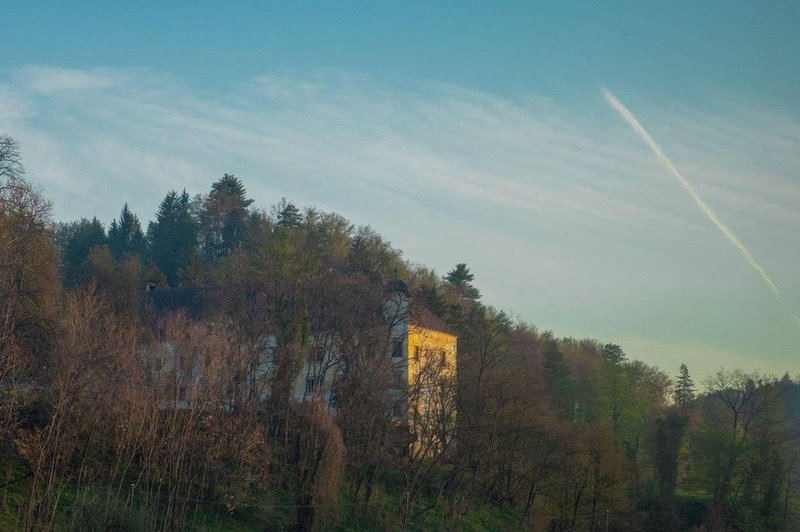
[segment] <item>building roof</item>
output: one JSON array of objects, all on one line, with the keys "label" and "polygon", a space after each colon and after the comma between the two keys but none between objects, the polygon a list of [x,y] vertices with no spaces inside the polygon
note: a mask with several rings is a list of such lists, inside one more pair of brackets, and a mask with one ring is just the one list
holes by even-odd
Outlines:
[{"label": "building roof", "polygon": [[458,334],[451,328],[439,317],[422,305],[412,303],[410,310],[409,323],[417,326],[442,332],[455,336]]},{"label": "building roof", "polygon": [[385,289],[387,293],[403,293],[406,297],[410,295],[406,283],[399,279],[394,279],[384,283],[385,285]]}]

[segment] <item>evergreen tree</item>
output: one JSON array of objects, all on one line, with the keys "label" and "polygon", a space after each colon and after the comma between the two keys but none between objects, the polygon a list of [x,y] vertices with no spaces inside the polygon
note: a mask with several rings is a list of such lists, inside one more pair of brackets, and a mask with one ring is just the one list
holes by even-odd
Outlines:
[{"label": "evergreen tree", "polygon": [[622,348],[618,345],[609,343],[602,346],[601,350],[601,354],[605,360],[617,365],[621,364],[626,361],[626,356]]},{"label": "evergreen tree", "polygon": [[169,285],[174,286],[179,284],[181,271],[189,262],[193,251],[197,244],[197,225],[190,212],[190,199],[185,190],[179,195],[174,190],[169,192],[159,206],[155,222],[150,222],[148,229],[148,239],[150,243],[151,257],[153,262],[166,278]]},{"label": "evergreen tree", "polygon": [[458,263],[454,269],[447,273],[444,279],[453,286],[461,297],[474,301],[480,299],[480,293],[478,289],[474,287],[471,283],[474,279],[474,275],[470,271],[465,263]]},{"label": "evergreen tree", "polygon": [[292,203],[283,198],[281,204],[278,205],[277,222],[279,226],[291,228],[299,227],[302,223],[303,217],[298,208]]},{"label": "evergreen tree", "polygon": [[250,219],[249,207],[254,201],[246,197],[246,190],[242,182],[232,174],[225,174],[220,179],[212,184],[211,191],[204,201],[201,216],[201,224],[203,252],[206,258],[213,259],[230,255],[245,239]]},{"label": "evergreen tree", "polygon": [[680,373],[677,379],[673,394],[675,403],[679,406],[684,407],[690,404],[695,398],[695,387],[693,381],[690,376],[686,364],[681,364],[680,369]]},{"label": "evergreen tree", "polygon": [[72,287],[88,279],[86,261],[93,247],[105,245],[107,241],[105,230],[102,224],[95,217],[90,220],[84,218],[75,222],[58,224],[56,237],[59,249],[61,253],[62,271],[65,286]]},{"label": "evergreen tree", "polygon": [[121,212],[119,221],[115,220],[112,221],[108,232],[108,244],[111,251],[116,259],[120,260],[129,255],[142,255],[145,250],[146,241],[138,217],[130,211],[127,203],[125,203]]}]

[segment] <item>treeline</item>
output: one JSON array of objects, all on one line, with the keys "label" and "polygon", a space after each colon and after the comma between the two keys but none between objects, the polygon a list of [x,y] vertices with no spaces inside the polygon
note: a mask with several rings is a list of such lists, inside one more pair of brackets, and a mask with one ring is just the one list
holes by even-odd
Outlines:
[{"label": "treeline", "polygon": [[[255,208],[239,178],[225,174],[203,196],[169,191],[146,229],[126,204],[107,228],[96,218],[53,224],[48,201],[25,179],[15,140],[1,137],[0,154],[0,529],[179,529],[526,528],[540,530],[791,530],[800,527],[800,451],[800,384],[789,378],[722,370],[697,389],[684,365],[674,379],[659,369],[628,357],[618,345],[552,336],[483,303],[468,266],[459,263],[443,277],[406,259],[370,227],[354,227],[344,217],[280,200],[268,213]],[[427,420],[433,433],[455,418],[455,434],[436,455],[409,452],[408,438],[386,407],[385,393],[395,379],[382,309],[386,278],[403,279],[414,298],[459,332],[456,403]],[[291,391],[306,361],[324,351],[343,372],[335,384],[336,416],[318,401],[297,404]],[[167,313],[150,294],[179,294],[201,286],[202,305],[178,304]],[[268,351],[273,363],[269,373],[259,370]]]}]

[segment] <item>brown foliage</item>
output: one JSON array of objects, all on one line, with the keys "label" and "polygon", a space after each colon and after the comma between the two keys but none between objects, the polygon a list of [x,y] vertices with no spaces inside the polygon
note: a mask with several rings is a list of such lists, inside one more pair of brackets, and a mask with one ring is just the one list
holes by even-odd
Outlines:
[{"label": "brown foliage", "polygon": [[116,319],[106,299],[93,286],[68,295],[64,314],[59,327],[59,342],[48,367],[48,382],[44,392],[51,409],[50,421],[45,427],[19,430],[15,438],[20,453],[27,461],[33,473],[26,522],[27,526],[52,524],[61,492],[69,478],[80,479],[94,468],[102,470],[106,464],[93,462],[91,453],[94,448],[95,439],[103,432],[97,428],[109,422],[105,406],[119,399],[117,392],[124,387],[123,379],[133,364],[136,350],[136,336],[130,328]]},{"label": "brown foliage", "polygon": [[49,225],[50,219],[50,203],[46,200],[24,180],[12,176],[0,184],[0,387],[7,385],[6,378],[22,378],[43,366],[42,355],[50,344],[57,313],[60,288],[58,278],[56,254]]}]

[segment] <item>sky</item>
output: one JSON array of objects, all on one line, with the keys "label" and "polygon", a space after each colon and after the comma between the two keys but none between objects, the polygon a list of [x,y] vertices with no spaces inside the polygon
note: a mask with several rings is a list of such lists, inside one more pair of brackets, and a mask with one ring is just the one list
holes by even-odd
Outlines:
[{"label": "sky", "polygon": [[[271,2],[170,2],[124,3],[5,1],[0,60],[0,132],[18,139],[28,175],[54,203],[55,220],[96,216],[107,224],[126,202],[146,222],[170,188],[203,194],[224,172],[240,176],[259,208],[268,209],[285,196],[297,204],[336,211],[357,224],[369,224],[404,252],[405,259],[444,272],[466,261],[486,302],[560,336],[587,337],[620,344],[629,354],[675,375],[684,362],[698,381],[722,367],[800,376],[800,328],[791,315],[800,313],[800,129],[800,4],[793,2],[523,2]],[[778,296],[603,94],[608,90],[629,109],[683,177],[776,285]]]}]

